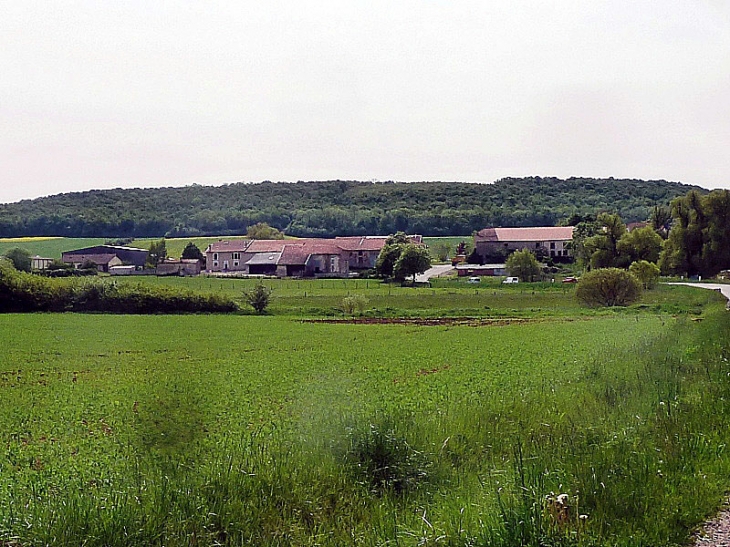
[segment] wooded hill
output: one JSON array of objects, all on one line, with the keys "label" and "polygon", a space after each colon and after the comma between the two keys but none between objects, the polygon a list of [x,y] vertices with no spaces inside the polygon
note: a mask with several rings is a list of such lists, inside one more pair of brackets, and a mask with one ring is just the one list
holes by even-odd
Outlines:
[{"label": "wooded hill", "polygon": [[672,198],[683,195],[695,187],[674,182],[623,179],[557,178],[504,178],[492,184],[452,182],[426,182],[414,183],[335,181],[284,183],[238,183],[215,187],[195,185],[179,188],[99,190],[77,193],[70,193],[0,205],[0,237],[42,236],[91,237],[170,237],[239,234],[257,222],[265,222],[294,236],[377,235],[403,231],[428,235],[464,235],[488,226],[523,226],[556,225],[573,215],[604,211],[618,212],[626,222],[645,220],[654,204],[669,204]]}]

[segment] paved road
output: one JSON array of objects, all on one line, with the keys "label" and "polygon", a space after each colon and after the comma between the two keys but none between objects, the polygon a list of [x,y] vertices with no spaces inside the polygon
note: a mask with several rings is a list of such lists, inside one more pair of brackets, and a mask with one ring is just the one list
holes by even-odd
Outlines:
[{"label": "paved road", "polygon": [[454,269],[453,266],[446,264],[448,265],[440,265],[434,266],[422,274],[416,276],[416,283],[427,283],[431,277],[438,277]]},{"label": "paved road", "polygon": [[698,283],[680,282],[678,283],[667,283],[670,285],[682,285],[695,287],[713,290],[720,291],[727,300],[730,306],[730,285],[726,284],[708,283]]}]

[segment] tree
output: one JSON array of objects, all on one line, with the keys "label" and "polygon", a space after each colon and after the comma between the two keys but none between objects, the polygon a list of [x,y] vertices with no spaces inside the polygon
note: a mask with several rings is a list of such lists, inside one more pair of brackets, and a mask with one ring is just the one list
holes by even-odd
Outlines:
[{"label": "tree", "polygon": [[730,267],[730,190],[716,190],[704,196],[693,189],[685,196],[672,200],[672,213],[675,219],[660,258],[660,266],[664,272],[692,276],[699,275],[710,277],[722,270]]},{"label": "tree", "polygon": [[184,249],[181,256],[182,259],[195,259],[199,260],[203,262],[206,260],[204,255],[201,251],[193,242],[189,242]]},{"label": "tree", "polygon": [[167,256],[166,243],[165,238],[151,243],[147,260],[147,265],[154,268],[160,263],[164,261]]},{"label": "tree", "polygon": [[383,247],[380,252],[375,265],[376,272],[379,276],[384,278],[393,277],[395,269],[395,264],[400,256],[404,245],[409,243],[407,235],[403,232],[397,232],[387,238]]},{"label": "tree", "polygon": [[247,227],[247,237],[251,239],[277,239],[279,240],[284,239],[284,234],[276,228],[271,226],[264,222],[259,222],[253,225]]},{"label": "tree", "polygon": [[589,258],[591,268],[604,268],[620,266],[621,262],[618,247],[618,242],[626,233],[626,227],[618,214],[600,213],[597,217],[597,223],[599,227],[599,232],[583,241],[586,254]]},{"label": "tree", "polygon": [[641,261],[633,262],[629,268],[629,272],[635,276],[642,285],[644,289],[652,289],[656,284],[660,276],[660,269],[655,263],[644,260],[639,260]]},{"label": "tree", "polygon": [[590,306],[624,306],[637,300],[641,293],[641,286],[638,280],[630,273],[625,270],[617,268],[602,268],[593,270],[584,274],[581,279],[576,290],[577,298]]},{"label": "tree", "polygon": [[618,242],[617,248],[619,255],[626,258],[629,262],[646,261],[656,263],[658,262],[663,243],[661,236],[650,226],[645,226],[625,233]]},{"label": "tree", "polygon": [[649,222],[652,229],[659,234],[662,239],[666,239],[670,230],[672,222],[672,216],[671,209],[662,205],[655,205],[649,217]]},{"label": "tree", "polygon": [[10,249],[4,256],[11,261],[16,270],[21,271],[30,272],[32,264],[31,255],[27,250],[16,247],[17,248]]},{"label": "tree", "polygon": [[263,314],[270,303],[270,300],[272,289],[265,287],[261,282],[251,289],[243,291],[243,295],[244,301],[250,305],[259,314]]},{"label": "tree", "polygon": [[705,236],[705,244],[703,248],[703,276],[714,276],[722,270],[730,268],[730,191],[714,191],[704,196],[703,203],[708,219]]},{"label": "tree", "polygon": [[590,255],[585,246],[585,241],[601,232],[601,227],[593,215],[587,215],[583,217],[579,215],[572,215],[569,220],[578,220],[574,227],[572,240],[567,244],[572,251],[574,259],[579,266],[584,267],[590,264]]},{"label": "tree", "polygon": [[402,247],[402,250],[394,266],[394,276],[398,279],[405,279],[409,276],[413,276],[413,282],[415,285],[415,279],[416,275],[424,272],[431,267],[431,259],[430,254],[425,247],[413,244],[407,244]]},{"label": "tree", "polygon": [[513,252],[507,259],[505,265],[510,276],[518,277],[522,281],[531,282],[540,276],[541,271],[540,266],[534,254],[529,249],[524,249]]}]

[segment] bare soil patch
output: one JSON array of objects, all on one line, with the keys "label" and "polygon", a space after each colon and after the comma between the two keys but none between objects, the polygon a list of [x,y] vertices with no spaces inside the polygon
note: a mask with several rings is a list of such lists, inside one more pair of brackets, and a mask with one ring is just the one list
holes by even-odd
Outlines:
[{"label": "bare soil patch", "polygon": [[515,324],[520,324],[539,321],[538,319],[518,318],[479,318],[457,317],[425,318],[384,318],[362,317],[356,317],[354,318],[332,319],[308,319],[302,321],[310,323],[351,324],[378,325],[388,325],[392,324],[426,326],[503,326]]}]

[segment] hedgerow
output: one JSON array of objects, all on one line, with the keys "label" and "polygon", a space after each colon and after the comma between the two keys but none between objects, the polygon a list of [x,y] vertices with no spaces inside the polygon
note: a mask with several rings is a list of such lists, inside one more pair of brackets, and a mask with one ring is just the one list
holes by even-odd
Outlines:
[{"label": "hedgerow", "polygon": [[155,287],[141,283],[135,284],[118,284],[95,279],[87,279],[68,282],[17,271],[6,261],[0,261],[0,312],[36,312],[40,311],[55,312],[63,311],[120,313],[135,314],[162,313],[231,312],[239,309],[234,301],[222,295],[200,293],[161,286]]}]

